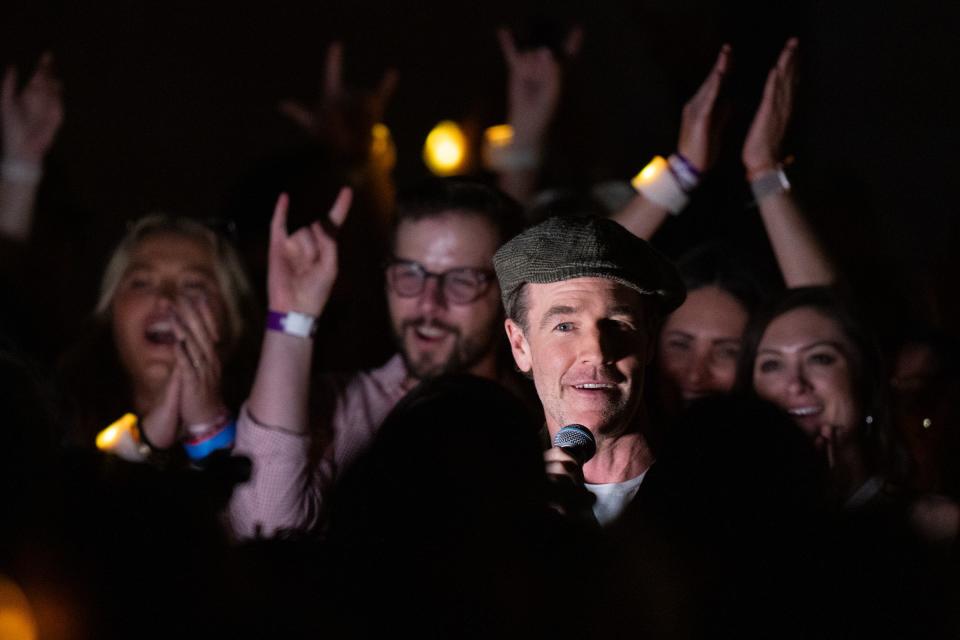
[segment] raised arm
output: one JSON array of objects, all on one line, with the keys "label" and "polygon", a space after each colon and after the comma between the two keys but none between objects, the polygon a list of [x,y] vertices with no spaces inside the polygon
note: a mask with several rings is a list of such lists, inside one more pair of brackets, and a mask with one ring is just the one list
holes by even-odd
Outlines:
[{"label": "raised arm", "polygon": [[[508,105],[507,122],[512,132],[512,137],[507,144],[497,147],[488,144],[485,161],[488,167],[497,173],[499,188],[522,204],[528,205],[536,192],[547,134],[556,114],[562,87],[562,61],[546,46],[525,50],[518,49],[510,32],[502,28],[496,33],[507,68],[507,93]],[[564,53],[569,59],[578,53],[583,33],[578,26],[569,33],[564,44]]]},{"label": "raised arm", "polygon": [[278,106],[280,112],[300,127],[309,135],[332,149],[350,163],[363,163],[368,160],[373,149],[373,127],[382,120],[398,83],[399,76],[396,70],[391,68],[385,71],[378,86],[374,90],[362,91],[346,86],[343,81],[343,44],[335,40],[328,46],[324,61],[324,70],[319,94],[311,103],[290,99],[281,101]]},{"label": "raised arm", "polygon": [[[278,199],[271,224],[268,264],[268,297],[271,314],[275,316],[297,314],[315,319],[321,314],[329,298],[337,273],[337,245],[331,233],[344,222],[353,195],[349,188],[343,188],[329,213],[330,232],[318,221],[289,235],[286,228],[288,198],[285,193]],[[261,356],[247,408],[259,422],[297,433],[305,433],[307,428],[307,398],[313,346],[311,339],[284,331],[268,329],[265,334]]]},{"label": "raised arm", "polygon": [[17,93],[17,71],[12,65],[6,69],[0,89],[0,119],[2,123],[3,147],[0,162],[0,234],[17,242],[29,241],[33,220],[35,199],[43,170],[43,161],[52,144],[63,119],[63,109],[60,83],[53,72],[53,55],[48,52],[43,54],[33,75],[21,91]]},{"label": "raised arm", "polygon": [[386,69],[377,86],[371,89],[360,89],[345,83],[343,70],[344,48],[342,42],[334,41],[327,46],[319,90],[315,98],[309,101],[288,99],[280,101],[278,108],[281,113],[298,126],[309,136],[336,156],[337,163],[347,171],[354,186],[361,187],[368,202],[382,218],[386,218],[393,208],[396,190],[392,175],[396,162],[396,148],[389,130],[383,122],[387,108],[399,82],[399,73],[393,68]]},{"label": "raised arm", "polygon": [[794,287],[831,284],[835,279],[834,267],[793,197],[780,163],[781,146],[792,113],[797,76],[797,38],[790,38],[784,47],[775,66],[769,71],[761,101],[745,140],[742,152],[742,158],[760,213],[768,237],[787,287]]},{"label": "raised arm", "polygon": [[229,519],[235,535],[242,538],[258,535],[272,535],[280,531],[309,529],[318,521],[322,495],[309,464],[308,401],[313,344],[310,338],[316,317],[321,314],[329,298],[337,273],[337,247],[333,234],[345,219],[352,197],[351,189],[343,188],[329,213],[328,224],[316,222],[289,235],[286,228],[288,197],[282,194],[277,203],[271,225],[268,259],[268,294],[270,314],[251,395],[237,420],[235,454],[249,457],[253,465],[250,481],[234,490],[229,509]]},{"label": "raised arm", "polygon": [[[663,224],[670,213],[678,213],[685,204],[687,195],[696,187],[700,176],[709,170],[715,159],[720,130],[720,123],[716,111],[717,97],[729,66],[731,49],[729,45],[723,45],[712,69],[696,93],[685,105],[682,112],[680,133],[677,147],[679,159],[671,156],[670,163],[676,169],[663,167],[654,179],[662,181],[673,181],[666,187],[672,187],[673,193],[667,192],[667,197],[660,196],[664,189],[646,190],[641,186],[640,192],[622,209],[614,214],[612,218],[637,236],[649,240]],[[670,171],[693,169],[684,173],[685,181],[681,184]]]}]

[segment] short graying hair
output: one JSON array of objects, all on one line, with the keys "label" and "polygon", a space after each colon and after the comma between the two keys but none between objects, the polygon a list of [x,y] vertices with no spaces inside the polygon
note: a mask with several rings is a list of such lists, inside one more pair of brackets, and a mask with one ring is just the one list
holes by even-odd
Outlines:
[{"label": "short graying hair", "polygon": [[512,320],[520,326],[524,333],[528,333],[528,302],[526,292],[526,284],[523,284],[510,293],[505,300],[505,313],[506,317]]}]

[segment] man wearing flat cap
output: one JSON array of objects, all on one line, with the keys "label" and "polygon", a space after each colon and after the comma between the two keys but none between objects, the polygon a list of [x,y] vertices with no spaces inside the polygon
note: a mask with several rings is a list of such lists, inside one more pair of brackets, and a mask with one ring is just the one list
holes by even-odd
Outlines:
[{"label": "man wearing flat cap", "polygon": [[[551,440],[565,424],[584,424],[596,437],[597,453],[581,467],[585,486],[596,497],[593,512],[602,526],[616,519],[636,493],[654,458],[644,435],[648,420],[643,401],[644,371],[653,353],[659,323],[685,299],[685,288],[674,265],[646,243],[616,223],[605,219],[567,217],[551,218],[517,236],[495,252],[494,263],[506,312],[505,327],[515,361],[519,369],[532,377],[543,408]],[[548,474],[580,476],[576,459],[556,447],[546,453]]]}]

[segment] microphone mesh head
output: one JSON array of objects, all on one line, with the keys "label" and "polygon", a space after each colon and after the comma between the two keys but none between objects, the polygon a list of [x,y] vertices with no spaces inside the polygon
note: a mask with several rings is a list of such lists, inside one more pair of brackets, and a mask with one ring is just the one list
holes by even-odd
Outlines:
[{"label": "microphone mesh head", "polygon": [[591,431],[582,425],[578,424],[571,424],[563,427],[559,430],[554,439],[553,444],[558,447],[564,450],[575,458],[582,464],[589,460],[596,452],[596,441],[594,436]]}]

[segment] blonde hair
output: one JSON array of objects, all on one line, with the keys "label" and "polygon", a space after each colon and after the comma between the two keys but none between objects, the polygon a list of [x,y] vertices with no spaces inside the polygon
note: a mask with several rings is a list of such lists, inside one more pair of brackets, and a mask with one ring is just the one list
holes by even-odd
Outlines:
[{"label": "blonde hair", "polygon": [[252,303],[252,289],[237,252],[226,238],[196,220],[164,214],[153,214],[142,218],[133,223],[110,257],[101,280],[99,297],[94,312],[98,320],[105,320],[109,317],[112,304],[118,288],[129,266],[133,252],[142,241],[150,236],[160,234],[173,234],[199,241],[211,250],[214,260],[214,273],[226,311],[227,347],[233,347],[244,333],[248,319],[248,311]]}]

